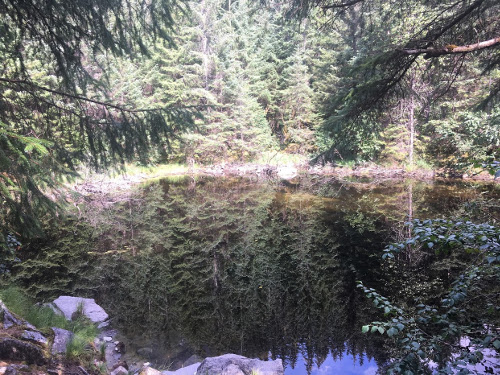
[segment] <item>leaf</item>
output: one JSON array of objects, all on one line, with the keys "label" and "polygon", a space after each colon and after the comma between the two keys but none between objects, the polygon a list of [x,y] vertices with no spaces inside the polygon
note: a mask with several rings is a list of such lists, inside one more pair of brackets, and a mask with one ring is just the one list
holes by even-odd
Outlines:
[{"label": "leaf", "polygon": [[372,334],[373,333],[377,331],[379,327],[375,326],[374,325],[371,329]]},{"label": "leaf", "polygon": [[384,308],[384,313],[386,314],[390,313],[391,310],[390,307],[386,306]]},{"label": "leaf", "polygon": [[366,325],[362,327],[362,333],[367,333],[369,330],[370,329],[369,325]]},{"label": "leaf", "polygon": [[498,340],[496,340],[493,342],[493,346],[497,349],[500,349],[500,340],[496,339]]},{"label": "leaf", "polygon": [[391,327],[391,328],[387,330],[387,334],[390,338],[391,337],[397,334],[398,333],[399,333],[398,329],[397,329],[393,327]]},{"label": "leaf", "polygon": [[433,242],[430,242],[427,244],[429,248],[433,248],[434,244]]},{"label": "leaf", "polygon": [[383,334],[385,331],[386,330],[382,327],[378,327],[378,330],[380,334]]}]

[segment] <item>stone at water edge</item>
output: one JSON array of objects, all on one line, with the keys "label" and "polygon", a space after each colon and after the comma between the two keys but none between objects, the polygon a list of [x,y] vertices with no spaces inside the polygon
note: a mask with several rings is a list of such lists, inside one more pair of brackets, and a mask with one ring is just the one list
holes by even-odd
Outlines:
[{"label": "stone at water edge", "polygon": [[281,359],[279,359],[272,361],[263,361],[256,359],[250,359],[239,355],[231,354],[227,354],[222,356],[206,358],[201,364],[197,370],[197,374],[210,375],[239,375],[250,374],[253,372],[257,372],[261,375],[283,375],[284,373],[283,365]]},{"label": "stone at water edge", "polygon": [[159,371],[155,369],[148,366],[144,366],[146,367],[142,368],[139,374],[140,375],[161,375],[163,374]]},{"label": "stone at water edge", "polygon": [[54,333],[54,341],[52,347],[51,352],[53,355],[58,354],[62,354],[66,353],[66,347],[69,342],[72,338],[73,337],[73,333],[69,331],[60,328],[52,327],[52,329]]},{"label": "stone at water edge", "polygon": [[[197,373],[197,370],[201,363],[194,363],[194,364],[181,368],[175,371],[162,371],[162,375],[193,375]],[[198,373],[198,375],[202,375],[200,374]]]},{"label": "stone at water edge", "polygon": [[83,298],[67,296],[61,296],[52,302],[61,311],[67,320],[71,320],[73,315],[77,310],[80,305],[83,305],[83,314],[90,319],[93,323],[100,323],[106,321],[108,318],[108,314],[104,310],[104,309],[97,304],[94,299],[87,298]]},{"label": "stone at water edge", "polygon": [[110,373],[110,375],[128,375],[128,370],[121,366],[119,366]]}]

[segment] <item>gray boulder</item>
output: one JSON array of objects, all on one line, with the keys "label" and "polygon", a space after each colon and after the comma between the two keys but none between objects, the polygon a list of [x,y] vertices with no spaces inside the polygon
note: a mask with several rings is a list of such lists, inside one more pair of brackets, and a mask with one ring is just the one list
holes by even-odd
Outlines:
[{"label": "gray boulder", "polygon": [[67,345],[72,338],[73,337],[73,333],[69,331],[60,328],[52,327],[52,329],[54,333],[54,341],[52,347],[51,352],[53,355],[66,353],[66,349]]},{"label": "gray boulder", "polygon": [[80,305],[83,307],[83,314],[90,319],[93,323],[99,323],[103,322],[108,319],[108,314],[104,310],[104,309],[97,304],[94,299],[87,298],[83,298],[67,296],[61,296],[52,302],[63,314],[67,320],[71,320],[74,314],[78,309]]},{"label": "gray boulder", "polygon": [[227,354],[222,356],[206,358],[197,369],[197,375],[251,375],[257,373],[260,375],[283,375],[284,373],[283,365],[281,359],[279,359],[272,361],[262,361],[258,359],[250,359],[239,355],[231,354]]}]

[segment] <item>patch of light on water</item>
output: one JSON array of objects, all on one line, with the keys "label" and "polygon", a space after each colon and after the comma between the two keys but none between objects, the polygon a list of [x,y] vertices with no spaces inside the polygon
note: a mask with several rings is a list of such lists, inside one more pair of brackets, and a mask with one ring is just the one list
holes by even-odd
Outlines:
[{"label": "patch of light on water", "polygon": [[376,375],[378,367],[374,360],[369,360],[365,358],[362,365],[360,363],[358,359],[354,359],[352,355],[345,353],[344,354],[341,359],[334,360],[330,353],[320,367],[315,364],[312,369],[310,374],[307,372],[305,359],[300,354],[293,370],[289,365],[285,369],[285,375],[331,375],[335,374],[350,375]]}]

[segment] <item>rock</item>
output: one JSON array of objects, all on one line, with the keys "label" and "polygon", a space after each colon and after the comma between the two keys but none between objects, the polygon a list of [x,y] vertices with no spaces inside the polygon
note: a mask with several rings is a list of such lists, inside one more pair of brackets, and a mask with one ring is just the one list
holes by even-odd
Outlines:
[{"label": "rock", "polygon": [[[29,366],[21,364],[12,364],[8,365],[9,364],[0,367],[0,374],[2,375],[7,374],[14,375],[18,373],[20,371],[23,373],[29,372]],[[3,365],[6,362],[2,362]]]},{"label": "rock", "polygon": [[27,327],[31,329],[36,329],[35,327],[26,321],[20,318],[19,318],[9,311],[5,305],[0,299],[0,321],[3,322],[3,328],[6,329],[10,328],[14,326],[23,326]]},{"label": "rock", "polygon": [[119,366],[110,373],[110,375],[128,375],[128,370],[121,366]]},{"label": "rock", "polygon": [[0,340],[0,359],[6,360],[19,361],[25,361],[30,364],[42,365],[46,363],[47,359],[44,352],[40,347],[28,342],[23,341],[9,337],[2,337]]},{"label": "rock", "polygon": [[53,303],[49,302],[50,303],[44,303],[43,302],[42,307],[49,308],[56,314],[61,316],[64,315],[62,311],[57,308]]},{"label": "rock", "polygon": [[182,368],[175,371],[162,371],[162,375],[193,375],[198,372],[197,371],[197,370],[201,363],[195,363],[188,366]]},{"label": "rock", "polygon": [[73,337],[73,333],[69,331],[60,328],[52,327],[55,336],[54,337],[54,341],[52,346],[51,353],[55,355],[56,354],[66,353],[66,347],[69,342],[72,338]]},{"label": "rock", "polygon": [[101,330],[104,328],[107,328],[109,325],[110,324],[109,321],[105,321],[103,322],[98,325],[98,329]]},{"label": "rock", "polygon": [[140,375],[161,375],[163,374],[159,371],[155,369],[148,366],[144,366],[146,367],[143,367],[139,374]]},{"label": "rock", "polygon": [[103,322],[108,319],[108,314],[104,310],[104,309],[97,304],[94,299],[87,298],[83,298],[67,296],[61,296],[52,302],[61,311],[67,320],[71,320],[72,316],[78,309],[81,304],[83,307],[83,314],[93,322],[98,323]]},{"label": "rock", "polygon": [[298,172],[296,168],[293,166],[279,166],[277,170],[277,175],[281,178],[285,180],[291,179],[297,176]]},{"label": "rock", "polygon": [[233,354],[227,354],[222,356],[206,358],[201,364],[197,370],[197,374],[212,375],[246,375],[258,372],[261,375],[283,375],[284,371],[281,359],[279,359],[272,361],[263,361],[256,359],[251,359],[241,356]]},{"label": "rock", "polygon": [[145,347],[137,349],[137,354],[145,358],[150,359],[153,357],[153,349],[148,347]]},{"label": "rock", "polygon": [[184,360],[183,367],[191,366],[193,364],[197,363],[201,363],[203,360],[203,358],[195,354],[191,356],[185,361]]},{"label": "rock", "polygon": [[25,330],[22,335],[21,338],[27,340],[46,346],[49,340],[38,331],[29,330]]},{"label": "rock", "polygon": [[126,361],[119,361],[119,362],[115,364],[112,368],[112,370],[114,370],[119,367],[122,367],[126,369],[127,370],[129,370],[129,367]]},{"label": "rock", "polygon": [[103,340],[107,342],[111,342],[113,339],[113,338],[109,336],[105,336],[104,338],[103,336]]},{"label": "rock", "polygon": [[118,353],[125,354],[126,352],[126,348],[124,343],[119,341],[118,341],[116,342],[115,343],[115,351]]}]

